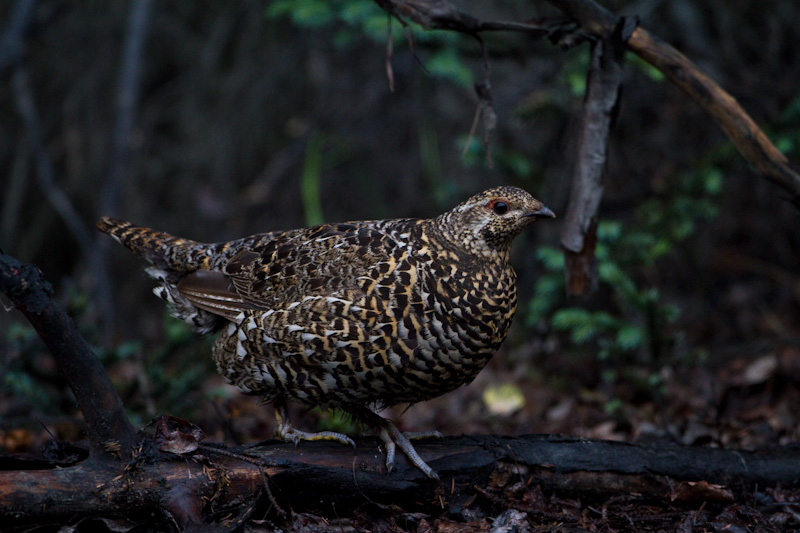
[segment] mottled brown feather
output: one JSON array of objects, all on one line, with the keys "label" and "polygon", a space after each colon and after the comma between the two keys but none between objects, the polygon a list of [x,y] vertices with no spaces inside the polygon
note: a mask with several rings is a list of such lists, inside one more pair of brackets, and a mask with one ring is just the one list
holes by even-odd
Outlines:
[{"label": "mottled brown feather", "polygon": [[148,272],[161,283],[154,291],[168,302],[172,313],[203,332],[220,331],[213,350],[220,374],[247,393],[256,394],[280,407],[289,399],[309,405],[338,406],[374,427],[383,423],[369,408],[429,400],[472,380],[504,340],[516,308],[516,276],[508,261],[511,241],[537,217],[555,215],[525,191],[512,187],[498,187],[477,195],[433,220],[406,219],[325,224],[311,228],[261,234],[225,243],[203,244],[106,218],[97,226],[154,265]]}]

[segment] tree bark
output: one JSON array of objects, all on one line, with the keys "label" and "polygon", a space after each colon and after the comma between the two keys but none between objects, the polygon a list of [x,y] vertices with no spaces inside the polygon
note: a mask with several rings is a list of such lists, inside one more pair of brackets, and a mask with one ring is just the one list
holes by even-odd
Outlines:
[{"label": "tree bark", "polygon": [[[77,515],[123,515],[132,520],[142,516],[169,516],[182,527],[225,522],[237,524],[246,519],[268,482],[275,503],[284,509],[328,515],[342,515],[367,502],[397,505],[408,511],[440,511],[450,505],[461,505],[476,494],[476,486],[485,492],[519,483],[587,500],[639,493],[643,499],[660,500],[704,501],[713,496],[724,501],[726,494],[779,485],[786,489],[800,485],[800,448],[786,448],[766,453],[677,446],[652,446],[531,434],[523,437],[468,436],[422,441],[415,446],[423,459],[440,474],[441,483],[430,479],[399,455],[393,472],[385,472],[383,453],[376,438],[357,439],[355,450],[333,442],[304,442],[297,446],[273,440],[254,447],[225,449],[203,444],[194,455],[173,455],[146,445],[128,465],[89,461],[69,468],[0,472],[0,516],[18,523],[44,522]],[[688,492],[679,490],[683,481],[700,488]],[[711,493],[707,486],[719,486]]]},{"label": "tree bark", "polygon": [[51,352],[76,397],[86,422],[91,455],[96,459],[107,459],[130,458],[137,439],[136,433],[128,419],[121,401],[103,365],[80,334],[74,322],[52,298],[52,286],[34,265],[24,264],[0,250],[0,291],[9,297],[17,309],[23,313]]},{"label": "tree bark", "polygon": [[[698,68],[689,58],[642,27],[637,27],[626,42],[630,50],[662,72],[669,81],[681,89],[708,113],[726,134],[737,149],[753,168],[784,191],[794,206],[800,209],[800,174],[732,96]],[[547,36],[556,43],[570,46],[585,40],[611,40],[620,18],[593,0],[547,0],[578,26],[571,28],[563,21],[530,21],[523,23],[483,21],[459,10],[445,0],[374,0],[381,8],[401,20],[407,18],[429,29],[442,29],[474,35],[486,31],[519,31],[537,37]]]}]

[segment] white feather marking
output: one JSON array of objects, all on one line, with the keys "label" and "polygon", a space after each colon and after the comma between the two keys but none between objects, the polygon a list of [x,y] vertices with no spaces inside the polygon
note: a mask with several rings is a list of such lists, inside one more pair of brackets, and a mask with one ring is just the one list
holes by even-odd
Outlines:
[{"label": "white feather marking", "polygon": [[311,333],[302,333],[301,336],[301,340],[303,341],[307,341],[319,338],[319,336]]},{"label": "white feather marking", "polygon": [[301,326],[297,324],[291,324],[287,326],[288,331],[291,333],[291,332],[300,331],[304,329],[303,326]]},{"label": "white feather marking", "polygon": [[247,356],[247,352],[242,343],[243,342],[237,342],[236,351],[236,353],[240,360],[242,360]]},{"label": "white feather marking", "polygon": [[278,341],[271,337],[265,333],[264,333],[262,337],[264,342],[268,344],[273,344],[278,342]]},{"label": "white feather marking", "polygon": [[257,368],[260,374],[260,380],[266,383],[271,386],[275,384],[275,380],[269,372],[266,364],[262,364],[261,366]]}]

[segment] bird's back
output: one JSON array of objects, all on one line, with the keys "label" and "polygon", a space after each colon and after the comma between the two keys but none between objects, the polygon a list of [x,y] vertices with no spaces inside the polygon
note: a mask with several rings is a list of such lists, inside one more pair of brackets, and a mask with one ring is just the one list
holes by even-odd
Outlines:
[{"label": "bird's back", "polygon": [[289,397],[308,404],[341,405],[367,402],[385,405],[419,401],[435,397],[472,380],[503,341],[516,306],[514,272],[504,259],[489,260],[458,252],[432,230],[433,220],[408,219],[330,224],[299,230],[262,234],[226,243],[203,244],[104,218],[99,227],[155,265],[149,272],[162,282],[156,293],[170,303],[173,314],[205,332],[221,326],[214,353],[221,374],[244,391],[266,398]]},{"label": "bird's back", "polygon": [[[288,395],[309,404],[345,405],[366,402],[388,405],[430,399],[471,381],[503,341],[516,306],[513,271],[506,263],[486,264],[447,250],[427,232],[430,221],[391,221],[391,226],[353,226],[345,230],[347,237],[330,234],[332,228],[322,229],[320,238],[331,240],[315,252],[310,270],[304,252],[292,250],[298,256],[288,263],[258,260],[265,255],[257,253],[234,258],[226,268],[240,294],[248,295],[246,300],[268,308],[247,311],[220,334],[215,351],[220,369],[244,390],[267,397]],[[263,297],[274,293],[276,282],[282,287],[280,294],[290,298]],[[295,275],[300,268],[303,275],[287,282],[286,269]]]}]

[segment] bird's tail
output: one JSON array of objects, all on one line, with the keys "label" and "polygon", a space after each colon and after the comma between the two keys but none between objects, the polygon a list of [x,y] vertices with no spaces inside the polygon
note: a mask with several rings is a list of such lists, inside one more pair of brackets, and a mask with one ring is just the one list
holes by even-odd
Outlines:
[{"label": "bird's tail", "polygon": [[172,315],[190,324],[199,332],[204,334],[214,331],[220,327],[222,323],[220,316],[197,307],[181,293],[177,285],[184,276],[196,270],[213,268],[211,258],[215,256],[213,246],[181,238],[126,222],[105,217],[96,223],[99,229],[154,265],[144,271],[158,282],[153,292],[167,302]]},{"label": "bird's tail", "polygon": [[98,228],[158,268],[179,274],[184,274],[203,267],[203,252],[207,245],[154,230],[144,227],[136,226],[129,222],[117,220],[108,217],[104,217],[96,223]]}]

